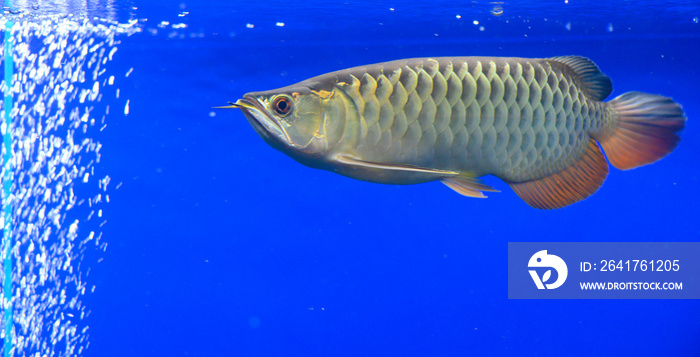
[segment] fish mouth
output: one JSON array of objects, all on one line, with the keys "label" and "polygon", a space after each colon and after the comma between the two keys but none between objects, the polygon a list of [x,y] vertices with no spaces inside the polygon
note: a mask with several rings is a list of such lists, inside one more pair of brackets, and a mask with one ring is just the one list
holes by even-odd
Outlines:
[{"label": "fish mouth", "polygon": [[229,102],[229,106],[217,107],[215,108],[228,108],[241,109],[250,123],[254,128],[263,138],[274,138],[282,141],[288,145],[294,145],[287,133],[277,120],[273,117],[257,99],[249,96],[244,96],[243,98],[238,100],[234,103]]}]

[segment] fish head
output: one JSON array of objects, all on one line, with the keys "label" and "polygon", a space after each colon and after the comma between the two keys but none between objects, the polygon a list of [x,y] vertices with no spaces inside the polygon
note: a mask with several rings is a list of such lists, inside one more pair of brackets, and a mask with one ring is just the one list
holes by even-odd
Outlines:
[{"label": "fish head", "polygon": [[245,116],[254,129],[268,144],[292,157],[303,164],[314,167],[323,167],[327,162],[329,154],[341,139],[338,133],[343,131],[345,120],[345,114],[346,100],[332,91],[316,90],[302,83],[270,91],[248,93],[236,102],[224,108],[237,108],[242,110]]}]

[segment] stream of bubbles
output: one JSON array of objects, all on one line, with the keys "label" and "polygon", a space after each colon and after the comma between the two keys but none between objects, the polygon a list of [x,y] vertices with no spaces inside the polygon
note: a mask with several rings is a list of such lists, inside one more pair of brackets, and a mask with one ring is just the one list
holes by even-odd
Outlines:
[{"label": "stream of bubbles", "polygon": [[[109,202],[108,188],[111,178],[99,169],[101,144],[98,140],[110,112],[128,112],[128,100],[119,97],[118,83],[126,76],[109,72],[108,65],[116,54],[121,38],[139,31],[136,19],[125,24],[90,16],[6,11],[0,18],[0,23],[6,32],[5,42],[0,49],[0,57],[6,63],[11,58],[15,64],[3,73],[2,91],[6,94],[1,107],[8,103],[8,113],[3,113],[2,134],[9,142],[10,151],[2,149],[8,160],[2,171],[3,182],[7,189],[1,200],[7,212],[1,223],[6,230],[1,249],[6,270],[0,271],[0,278],[5,282],[1,307],[4,312],[2,338],[5,343],[5,356],[79,356],[88,345],[88,328],[84,320],[89,313],[81,298],[95,288],[86,282],[91,262],[84,259],[87,249],[104,250],[107,245],[101,238],[100,228],[105,224],[104,205]],[[111,106],[101,102],[104,96],[109,96]]]}]

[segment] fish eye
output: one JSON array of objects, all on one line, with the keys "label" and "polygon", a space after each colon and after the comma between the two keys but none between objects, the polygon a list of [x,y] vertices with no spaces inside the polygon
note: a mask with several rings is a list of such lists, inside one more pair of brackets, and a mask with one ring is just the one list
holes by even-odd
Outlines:
[{"label": "fish eye", "polygon": [[292,99],[288,96],[284,95],[280,95],[274,99],[272,107],[276,114],[283,117],[289,114],[292,110],[293,104]]}]

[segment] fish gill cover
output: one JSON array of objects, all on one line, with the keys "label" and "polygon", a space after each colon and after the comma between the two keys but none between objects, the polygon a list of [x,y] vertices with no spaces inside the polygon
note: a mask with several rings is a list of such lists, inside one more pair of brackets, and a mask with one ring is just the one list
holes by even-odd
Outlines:
[{"label": "fish gill cover", "polygon": [[[139,31],[135,20],[119,24],[107,3],[55,2],[46,3],[19,1],[6,5],[0,19],[5,36],[0,54],[5,64],[1,88],[4,94],[2,134],[5,138],[3,176],[4,191],[2,202],[5,212],[3,219],[4,235],[2,246],[4,269],[0,275],[4,283],[2,304],[4,355],[80,355],[88,344],[88,327],[83,320],[89,313],[81,298],[95,288],[85,282],[91,261],[83,263],[86,251],[102,251],[108,247],[102,238],[101,228],[106,222],[104,208],[109,199],[110,177],[99,169],[101,146],[98,136],[107,127],[106,118],[110,111],[120,113],[121,109],[99,104],[103,96],[119,96],[119,83],[125,76],[109,72],[108,65],[117,52],[121,37]],[[94,8],[105,9],[99,15]]]}]

